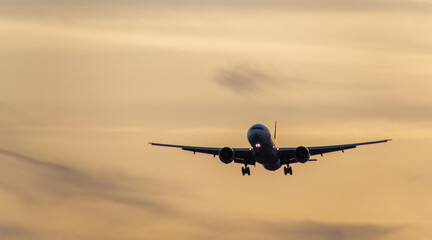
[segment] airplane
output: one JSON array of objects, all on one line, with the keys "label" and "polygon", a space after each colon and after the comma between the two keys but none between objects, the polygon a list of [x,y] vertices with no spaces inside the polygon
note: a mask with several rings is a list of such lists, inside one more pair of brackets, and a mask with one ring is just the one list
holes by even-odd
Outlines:
[{"label": "airplane", "polygon": [[287,148],[281,148],[275,143],[276,136],[277,120],[275,126],[274,137],[272,137],[270,131],[265,125],[258,123],[251,126],[246,134],[251,147],[247,148],[236,148],[224,147],[220,148],[192,146],[177,145],[149,142],[149,145],[178,148],[195,153],[211,154],[215,157],[218,156],[221,162],[228,164],[233,162],[243,164],[242,171],[243,176],[250,175],[250,169],[248,165],[254,166],[258,163],[262,164],[264,168],[270,171],[275,171],[284,166],[284,175],[288,174],[292,175],[292,168],[289,164],[296,163],[304,163],[318,160],[309,158],[315,155],[322,155],[331,152],[342,151],[354,148],[361,145],[376,144],[390,141],[393,139],[388,139],[375,141],[338,145],[322,146],[308,147],[302,146]]}]

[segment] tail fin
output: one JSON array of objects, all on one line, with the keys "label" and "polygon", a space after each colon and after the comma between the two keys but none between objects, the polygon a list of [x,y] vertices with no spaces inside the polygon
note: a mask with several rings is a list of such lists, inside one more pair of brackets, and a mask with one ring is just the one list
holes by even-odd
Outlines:
[{"label": "tail fin", "polygon": [[275,122],[274,135],[274,136],[275,141],[277,137],[276,133],[277,135],[277,119]]}]

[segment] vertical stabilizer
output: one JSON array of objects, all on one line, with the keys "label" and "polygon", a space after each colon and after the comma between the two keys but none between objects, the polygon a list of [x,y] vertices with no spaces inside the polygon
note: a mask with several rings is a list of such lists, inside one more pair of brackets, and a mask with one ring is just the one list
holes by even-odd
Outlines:
[{"label": "vertical stabilizer", "polygon": [[276,141],[277,135],[277,119],[275,122],[274,134],[274,138]]}]

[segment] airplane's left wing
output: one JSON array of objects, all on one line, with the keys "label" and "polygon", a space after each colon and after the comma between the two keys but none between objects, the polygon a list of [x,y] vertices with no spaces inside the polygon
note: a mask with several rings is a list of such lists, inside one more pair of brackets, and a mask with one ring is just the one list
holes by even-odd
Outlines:
[{"label": "airplane's left wing", "polygon": [[[167,147],[180,148],[183,150],[188,151],[194,152],[194,153],[198,152],[199,153],[210,154],[214,156],[218,156],[221,149],[222,148],[206,147],[192,146],[178,145],[166,144],[149,142],[150,145]],[[255,165],[250,148],[232,148],[234,152],[235,156],[234,162],[239,163],[245,164],[246,163],[250,165]]]}]

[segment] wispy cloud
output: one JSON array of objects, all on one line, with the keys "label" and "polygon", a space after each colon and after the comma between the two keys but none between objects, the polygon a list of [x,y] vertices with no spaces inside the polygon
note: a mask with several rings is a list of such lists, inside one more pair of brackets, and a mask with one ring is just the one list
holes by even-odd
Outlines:
[{"label": "wispy cloud", "polygon": [[[416,0],[412,1],[404,0],[367,0],[363,1],[349,0],[325,0],[321,1],[309,0],[300,1],[290,0],[283,1],[279,0],[253,0],[249,1],[235,0],[223,0],[219,1],[203,0],[158,0],[138,1],[134,0],[120,1],[103,1],[99,0],[89,1],[71,1],[67,0],[62,2],[52,0],[32,1],[32,3],[22,0],[14,1],[2,1],[3,5],[18,11],[30,13],[44,13],[53,11],[56,9],[63,8],[69,12],[74,12],[79,9],[84,10],[81,14],[88,14],[92,13],[99,14],[106,12],[117,12],[122,9],[134,7],[138,9],[152,7],[170,7],[174,6],[182,8],[200,8],[204,7],[219,8],[247,9],[256,8],[273,8],[293,10],[345,10],[356,11],[375,10],[412,9],[420,9],[430,4],[429,0]],[[100,10],[95,13],[95,9]]]},{"label": "wispy cloud", "polygon": [[278,239],[305,239],[322,240],[345,239],[358,240],[368,239],[370,240],[379,239],[383,236],[400,230],[404,226],[393,226],[372,224],[350,223],[331,223],[312,221],[300,221],[298,222],[276,223],[268,223],[263,225],[266,232],[271,235],[275,236]]},{"label": "wispy cloud", "polygon": [[[70,197],[82,199],[89,201],[109,201],[120,204],[124,204],[158,214],[174,214],[174,210],[158,201],[157,199],[168,194],[172,190],[171,186],[153,178],[136,178],[118,173],[106,174],[90,174],[61,164],[48,162],[16,152],[4,149],[0,149],[0,153],[3,157],[0,156],[0,163],[4,172],[0,178],[0,186],[10,192],[20,197],[21,200],[35,204],[40,204],[49,203]],[[23,176],[20,179],[12,176],[17,175]]]},{"label": "wispy cloud", "polygon": [[20,227],[16,226],[10,224],[0,223],[0,237],[3,239],[14,239],[18,237],[30,237],[30,232]]},{"label": "wispy cloud", "polygon": [[300,239],[323,240],[345,239],[360,240],[368,239],[372,240],[385,239],[389,239],[400,234],[399,232],[413,227],[409,224],[405,225],[364,223],[334,222],[298,219],[286,220],[278,223],[256,219],[228,216],[221,218],[210,216],[195,215],[186,217],[195,226],[206,230],[207,238],[221,239],[239,239],[238,236],[243,236],[250,239],[274,239],[295,240]]},{"label": "wispy cloud", "polygon": [[220,85],[227,88],[239,93],[251,92],[255,91],[260,90],[264,87],[266,83],[274,83],[275,81],[274,77],[270,76],[269,74],[265,73],[257,68],[242,66],[240,67],[226,68],[218,70],[214,81]]},{"label": "wispy cloud", "polygon": [[276,76],[278,75],[263,70],[257,66],[247,65],[241,66],[228,68],[222,68],[217,71],[213,80],[221,86],[240,94],[265,90],[280,88],[286,89],[284,88],[294,89],[305,86],[308,87],[314,87],[320,85],[313,81],[306,80],[296,77]]}]

